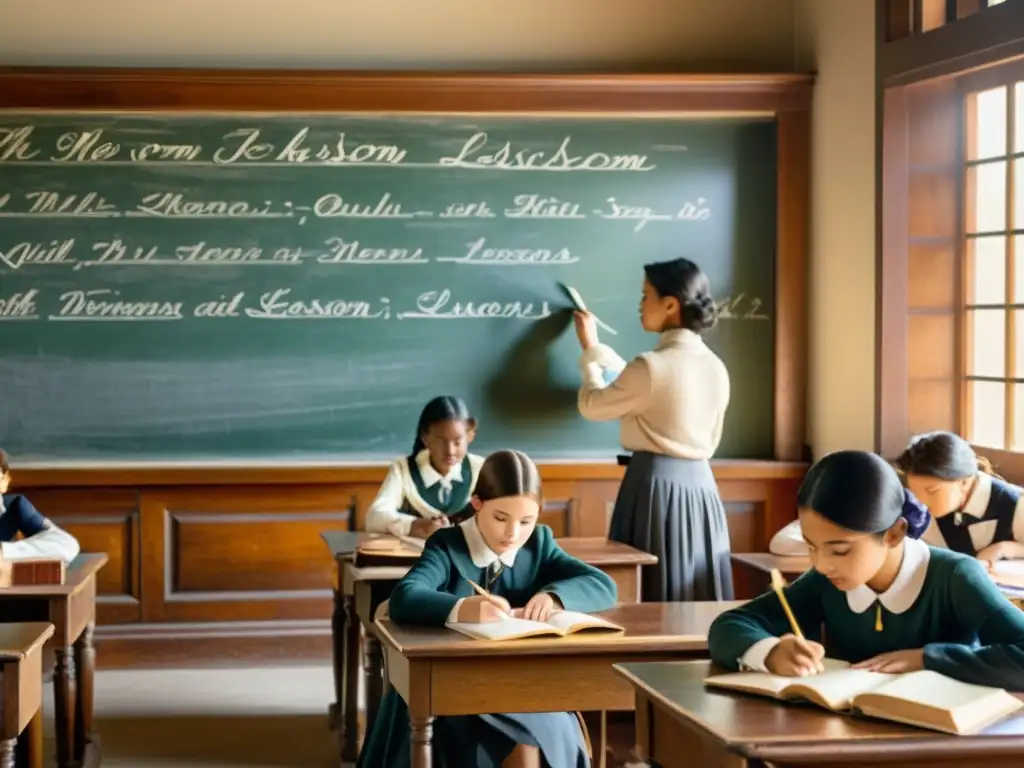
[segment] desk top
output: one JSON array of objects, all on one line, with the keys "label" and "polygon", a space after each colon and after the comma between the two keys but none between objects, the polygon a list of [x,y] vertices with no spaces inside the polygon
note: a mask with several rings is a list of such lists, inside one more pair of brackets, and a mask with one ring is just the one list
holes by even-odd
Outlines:
[{"label": "desk top", "polygon": [[17,586],[0,588],[0,600],[8,598],[56,596],[69,597],[78,593],[85,585],[90,577],[95,575],[108,561],[108,555],[104,553],[81,553],[68,566],[66,570],[65,583],[61,585],[51,584],[45,585]]},{"label": "desk top", "polygon": [[[613,566],[643,566],[657,564],[657,557],[622,543],[611,541],[598,537],[569,537],[555,540],[567,554],[597,568]],[[416,561],[411,558],[408,566],[390,564],[381,566],[369,565],[357,567],[351,560],[354,549],[347,553],[332,548],[336,558],[345,562],[346,571],[353,581],[377,581],[400,580]],[[330,544],[331,539],[340,545],[347,543],[339,537],[328,538],[329,534],[341,534],[347,536],[361,536],[361,533],[353,534],[345,532],[323,532],[322,537]]]},{"label": "desk top", "polygon": [[361,531],[326,530],[321,532],[321,537],[335,559],[347,559],[353,557],[360,542],[366,533]]},{"label": "desk top", "polygon": [[37,647],[41,646],[54,634],[55,628],[52,624],[46,622],[12,623],[0,623],[0,661],[22,660]]},{"label": "desk top", "polygon": [[762,697],[706,689],[702,680],[718,670],[707,661],[631,663],[615,665],[615,670],[675,720],[694,726],[728,748],[749,758],[767,761],[807,761],[815,757],[834,756],[840,745],[845,758],[867,758],[883,750],[888,757],[896,750],[915,758],[968,756],[976,758],[989,750],[1005,755],[1007,750],[1024,750],[1024,714],[1016,714],[992,726],[983,734],[975,736],[953,736],[883,721],[836,714],[808,704],[786,704]]},{"label": "desk top", "polygon": [[777,556],[773,554],[764,552],[757,553],[734,553],[730,556],[734,562],[742,563],[763,572],[767,573],[776,567],[782,574],[791,575],[798,575],[811,568],[809,556]]},{"label": "desk top", "polygon": [[375,623],[381,641],[395,648],[407,658],[426,657],[447,658],[469,656],[569,655],[606,652],[610,650],[620,653],[702,651],[707,650],[707,635],[711,624],[720,613],[743,604],[743,600],[723,602],[656,603],[622,604],[608,611],[594,614],[625,627],[625,633],[579,633],[563,637],[532,638],[493,642],[475,640],[448,628],[398,626],[389,619],[378,619]]},{"label": "desk top", "polygon": [[[608,565],[653,565],[657,563],[657,557],[620,542],[610,541],[602,537],[567,537],[556,539],[557,543],[570,555],[597,567]],[[361,541],[373,535],[363,531],[343,531],[331,530],[321,532],[321,536],[334,558],[344,560],[352,559]]]}]

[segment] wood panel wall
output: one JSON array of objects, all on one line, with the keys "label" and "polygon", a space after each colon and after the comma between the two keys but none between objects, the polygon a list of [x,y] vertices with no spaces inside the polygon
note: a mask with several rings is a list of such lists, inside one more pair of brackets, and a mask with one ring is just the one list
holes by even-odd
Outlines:
[{"label": "wood panel wall", "polygon": [[[77,536],[86,550],[109,552],[110,563],[101,576],[98,640],[100,663],[108,666],[297,657],[328,653],[333,563],[319,535],[325,528],[360,529],[367,508],[385,474],[384,466],[287,469],[283,468],[23,469],[13,479],[43,512]],[[734,551],[764,551],[773,532],[795,517],[795,495],[810,451],[806,445],[806,276],[810,146],[810,107],[813,76],[800,74],[746,75],[520,75],[407,72],[0,68],[0,109],[192,111],[581,114],[772,115],[778,125],[778,162],[774,376],[774,461],[722,461],[712,463],[728,512]],[[623,470],[613,464],[541,464],[547,499],[543,520],[562,536],[604,536]]]},{"label": "wood panel wall", "polygon": [[[28,495],[41,511],[78,538],[85,551],[105,551],[111,559],[100,575],[97,641],[103,666],[130,666],[212,661],[298,658],[328,655],[334,564],[319,534],[327,529],[359,529],[387,469],[381,466],[330,469],[226,470],[18,470],[13,474],[17,491]],[[773,532],[795,517],[795,494],[807,466],[798,463],[727,461],[713,463],[726,506],[734,551],[764,551]],[[541,465],[545,496],[543,520],[559,536],[604,536],[623,470],[613,464]]]}]

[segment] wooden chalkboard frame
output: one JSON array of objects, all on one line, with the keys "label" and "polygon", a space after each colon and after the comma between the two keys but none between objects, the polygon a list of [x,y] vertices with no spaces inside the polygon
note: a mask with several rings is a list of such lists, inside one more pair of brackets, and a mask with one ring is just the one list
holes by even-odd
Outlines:
[{"label": "wooden chalkboard frame", "polygon": [[360,112],[423,113],[663,115],[773,115],[777,122],[777,217],[774,403],[774,458],[778,461],[801,461],[806,459],[807,323],[806,273],[808,240],[810,153],[810,110],[813,75],[803,74],[699,75],[579,75],[247,70],[0,68],[0,109],[190,112],[262,111],[271,113]]}]

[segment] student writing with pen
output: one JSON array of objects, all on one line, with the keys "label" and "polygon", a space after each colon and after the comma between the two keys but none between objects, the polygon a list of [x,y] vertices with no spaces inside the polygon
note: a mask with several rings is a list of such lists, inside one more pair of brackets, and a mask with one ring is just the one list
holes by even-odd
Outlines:
[{"label": "student writing with pen", "polygon": [[483,458],[467,451],[476,433],[476,423],[464,401],[457,397],[440,396],[427,403],[419,418],[412,453],[393,462],[377,496],[369,507],[365,526],[367,531],[426,539],[437,530],[450,524],[451,517],[466,513]]},{"label": "student writing with pen", "polygon": [[[441,627],[450,622],[483,623],[500,621],[519,607],[524,618],[545,621],[557,609],[591,612],[609,609],[617,602],[616,584],[607,574],[566,554],[557,544],[549,527],[537,524],[542,502],[540,475],[534,463],[522,452],[506,450],[489,455],[481,469],[472,502],[474,516],[456,525],[438,531],[427,540],[421,557],[396,587],[390,599],[389,618],[399,624]],[[555,711],[436,717],[433,726],[433,758],[437,766],[482,768],[587,768],[590,764],[578,719],[572,713]],[[394,688],[385,697],[356,765],[360,768],[407,768],[410,764],[409,708]]]},{"label": "student writing with pen", "polygon": [[[964,682],[1024,691],[1024,613],[1006,600],[975,557],[931,547],[918,539],[932,522],[925,507],[903,486],[895,469],[875,454],[859,451],[841,451],[825,456],[810,469],[798,492],[800,523],[813,568],[784,589],[794,619],[790,620],[777,594],[767,593],[716,618],[707,639],[713,662],[730,669],[744,668],[787,676],[803,676],[818,673],[826,656],[874,672],[903,673],[927,669]],[[803,638],[793,631],[794,624],[803,629]]]}]

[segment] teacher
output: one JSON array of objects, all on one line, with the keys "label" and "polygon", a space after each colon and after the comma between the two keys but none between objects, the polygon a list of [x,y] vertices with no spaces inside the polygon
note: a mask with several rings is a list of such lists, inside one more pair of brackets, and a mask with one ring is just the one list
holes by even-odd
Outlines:
[{"label": "teacher", "polygon": [[[725,510],[708,460],[719,446],[730,393],[729,375],[723,363],[704,343],[700,333],[713,327],[719,314],[705,274],[693,261],[682,258],[645,265],[640,309],[643,330],[660,334],[655,350],[641,355],[627,365],[609,346],[599,343],[595,318],[588,312],[576,312],[576,329],[583,352],[580,362],[583,378],[577,405],[583,417],[596,421],[619,419],[622,446],[633,453],[618,494],[610,526],[609,539],[625,543],[658,556],[658,565],[643,568],[642,600],[658,602],[722,600],[733,599],[729,538]],[[617,376],[606,384],[605,371]]]}]

